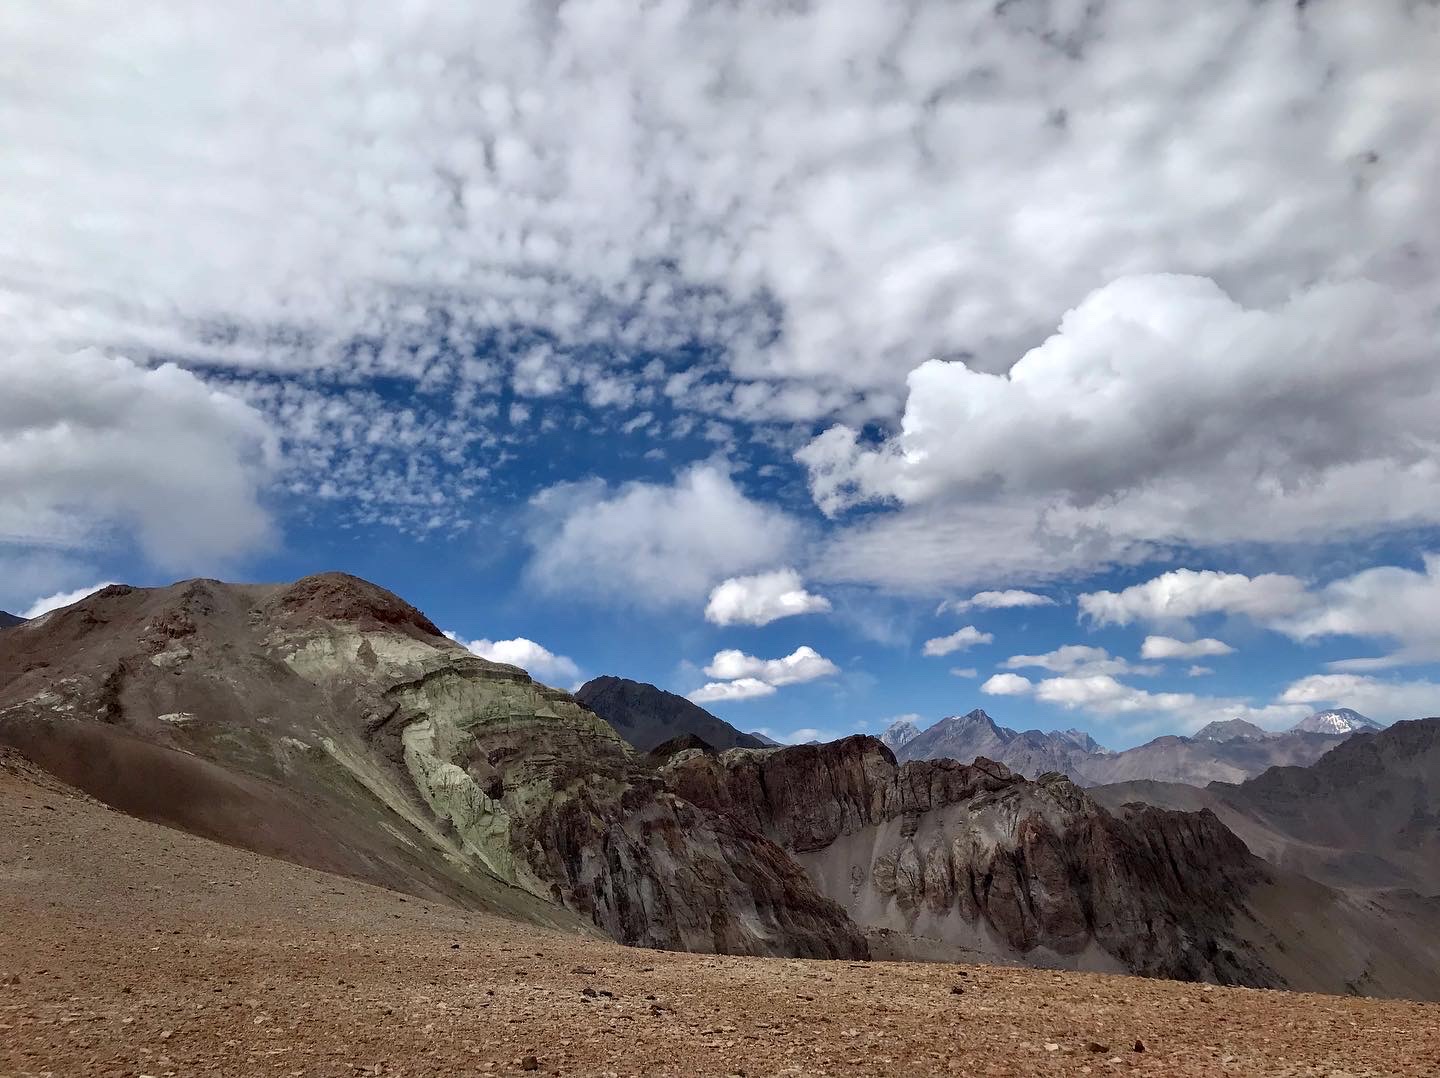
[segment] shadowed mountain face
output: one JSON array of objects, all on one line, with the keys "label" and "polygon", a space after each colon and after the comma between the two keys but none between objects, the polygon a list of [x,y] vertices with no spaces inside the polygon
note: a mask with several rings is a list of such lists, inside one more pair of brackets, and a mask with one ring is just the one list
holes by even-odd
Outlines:
[{"label": "shadowed mountain face", "polygon": [[765,743],[756,736],[743,733],[682,696],[660,689],[653,685],[612,676],[601,676],[588,681],[575,692],[575,699],[607,722],[634,748],[646,752],[667,741],[685,734],[694,734],[716,749],[765,747]]},{"label": "shadowed mountain face", "polygon": [[[1306,881],[1304,938],[1287,926],[1301,903],[1294,881],[1251,855],[1214,815],[1129,806],[1110,812],[1058,775],[1033,783],[992,762],[915,761],[901,765],[877,739],[861,737],[821,746],[720,751],[689,731],[643,756],[572,696],[536,683],[519,669],[473,657],[397,596],[348,575],[326,574],[283,586],[227,585],[201,579],[157,590],[115,586],[7,632],[0,654],[0,740],[72,784],[123,810],[212,838],[419,895],[642,945],[699,951],[824,957],[985,955],[998,960],[1343,991],[1366,969],[1361,991],[1430,993],[1401,978],[1363,910],[1344,907],[1332,892]],[[1339,937],[1351,942],[1345,955],[1316,951]]]},{"label": "shadowed mountain face", "polygon": [[1204,788],[1172,783],[1132,782],[1094,789],[1095,797],[1112,806],[1136,800],[1182,810],[1211,809],[1246,842],[1250,849],[1275,864],[1294,869],[1332,886],[1369,891],[1400,886],[1440,897],[1440,717],[1399,723],[1380,731],[1352,736],[1308,767],[1276,767],[1240,784],[1213,783]]},{"label": "shadowed mountain face", "polygon": [[23,623],[25,619],[19,617],[4,611],[0,611],[0,630]]}]

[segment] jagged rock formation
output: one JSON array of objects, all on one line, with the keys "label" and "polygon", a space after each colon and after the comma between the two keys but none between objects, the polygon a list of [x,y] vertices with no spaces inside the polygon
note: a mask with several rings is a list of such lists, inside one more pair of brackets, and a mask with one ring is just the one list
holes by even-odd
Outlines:
[{"label": "jagged rock formation", "polygon": [[677,736],[692,733],[717,749],[765,747],[765,743],[754,735],[743,733],[684,697],[658,688],[653,685],[613,676],[602,676],[589,680],[576,691],[574,698],[610,724],[631,745],[644,753]]},{"label": "jagged rock formation", "polygon": [[1221,742],[1242,739],[1265,739],[1273,735],[1252,723],[1239,718],[1223,721],[1214,721],[1205,725],[1194,734],[1192,739],[1196,741],[1216,741]]},{"label": "jagged rock formation", "polygon": [[892,754],[873,737],[851,737],[835,743],[766,753],[691,754],[670,764],[666,782],[689,800],[736,817],[793,853],[827,893],[863,924],[986,954],[1027,955],[1052,962],[1257,985],[1278,983],[1272,970],[1231,933],[1230,922],[1249,889],[1264,877],[1263,867],[1211,814],[1177,814],[1144,806],[1116,817],[1089,800],[1080,788],[1056,773],[1033,784],[991,760],[964,766],[948,759],[897,764]]},{"label": "jagged rock formation", "polygon": [[818,894],[798,864],[758,834],[674,796],[605,722],[564,693],[536,683],[522,670],[475,657],[446,639],[424,615],[383,589],[343,574],[324,574],[284,587],[246,587],[199,579],[164,589],[110,588],[14,630],[0,656],[0,742],[11,744],[76,786],[122,809],[232,843],[391,886],[552,924],[591,925],[625,942],[680,949],[838,957],[866,954],[864,938],[839,908]]},{"label": "jagged rock formation", "polygon": [[25,619],[2,610],[0,610],[0,631],[15,625],[21,624],[27,619]]},{"label": "jagged rock formation", "polygon": [[1382,724],[1349,708],[1337,708],[1316,712],[1290,728],[1293,732],[1314,733],[1332,735],[1346,735],[1352,733],[1383,729]]}]

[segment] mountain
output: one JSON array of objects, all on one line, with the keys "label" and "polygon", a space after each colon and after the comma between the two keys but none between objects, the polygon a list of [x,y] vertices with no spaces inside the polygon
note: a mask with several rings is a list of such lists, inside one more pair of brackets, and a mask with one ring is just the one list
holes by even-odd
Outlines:
[{"label": "mountain", "polygon": [[[0,656],[0,743],[102,802],[144,819],[428,900],[656,949],[824,958],[985,956],[995,961],[1321,990],[1440,995],[1437,911],[1348,898],[1258,859],[1215,815],[1126,804],[1110,810],[1057,773],[1033,782],[994,761],[900,761],[876,738],[854,737],[821,745],[720,751],[689,731],[643,755],[570,694],[536,683],[523,670],[470,655],[408,602],[347,574],[321,574],[286,585],[233,585],[203,579],[151,590],[117,585],[9,631]],[[958,725],[1014,743],[1029,741],[974,712]]]},{"label": "mountain", "polygon": [[1210,722],[1193,735],[1192,741],[1216,741],[1221,742],[1239,739],[1263,739],[1271,736],[1267,731],[1243,719],[1237,718],[1231,720]]},{"label": "mountain", "polygon": [[667,785],[693,803],[733,817],[790,852],[821,890],[866,929],[873,957],[1026,962],[1049,967],[1136,972],[1154,976],[1371,994],[1440,996],[1440,903],[1407,900],[1363,902],[1257,859],[1212,812],[1174,812],[1139,803],[1108,810],[1058,773],[1032,782],[987,759],[967,765],[946,759],[898,764],[878,739],[856,736],[814,747],[794,747],[773,753],[679,754],[664,772]]},{"label": "mountain", "polygon": [[909,719],[897,719],[889,724],[879,736],[879,740],[894,752],[898,752],[902,747],[921,735],[921,731],[915,722]]},{"label": "mountain", "polygon": [[968,762],[981,756],[1002,763],[1015,772],[1034,778],[1049,772],[1060,772],[1085,782],[1089,760],[1103,758],[1108,752],[1081,731],[1045,732],[1034,730],[1020,732],[998,725],[984,710],[976,709],[964,715],[945,718],[903,744],[896,754],[901,761],[947,759]]},{"label": "mountain", "polygon": [[763,836],[674,796],[615,730],[568,694],[535,682],[521,669],[472,656],[404,600],[359,578],[332,572],[285,585],[249,586],[200,579],[153,590],[116,585],[9,631],[0,654],[0,741],[91,796],[138,817],[416,895],[639,945],[684,950],[850,958],[868,953],[863,935],[838,906],[821,896],[795,861]]},{"label": "mountain", "polygon": [[781,747],[782,743],[764,734],[757,731],[752,731],[746,735],[759,743],[761,747]]},{"label": "mountain", "polygon": [[1113,807],[1132,800],[1180,810],[1214,812],[1257,854],[1277,865],[1294,869],[1330,886],[1368,892],[1397,886],[1440,898],[1440,717],[1397,723],[1385,729],[1348,738],[1308,767],[1277,767],[1238,784],[1214,782],[1203,788],[1173,783],[1126,783],[1092,789],[1094,797]]},{"label": "mountain", "polygon": [[1273,735],[1241,719],[1210,723],[1193,737],[1166,735],[1121,752],[1108,751],[1081,730],[1018,732],[997,724],[987,713],[978,709],[967,714],[944,719],[901,745],[896,754],[902,760],[953,758],[964,763],[982,755],[1032,779],[1054,770],[1085,786],[1138,781],[1176,782],[1199,785],[1213,781],[1240,782],[1277,765],[1312,764],[1350,733],[1294,731]]},{"label": "mountain", "polygon": [[644,753],[682,734],[694,734],[716,749],[765,747],[765,742],[755,735],[743,733],[684,697],[647,684],[613,676],[601,676],[588,681],[575,692],[574,698],[610,724],[630,744]]},{"label": "mountain", "polygon": [[4,611],[0,609],[0,631],[15,625],[22,624],[26,619],[17,616]]},{"label": "mountain", "polygon": [[1314,713],[1291,728],[1293,732],[1317,733],[1333,735],[1344,735],[1369,730],[1378,730],[1383,728],[1381,724],[1349,708],[1337,708]]}]

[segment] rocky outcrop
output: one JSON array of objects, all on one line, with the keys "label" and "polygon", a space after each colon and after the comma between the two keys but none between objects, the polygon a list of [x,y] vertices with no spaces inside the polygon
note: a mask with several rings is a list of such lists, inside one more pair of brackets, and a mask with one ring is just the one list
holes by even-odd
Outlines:
[{"label": "rocky outcrop", "polygon": [[825,891],[863,924],[894,928],[991,953],[1029,955],[1037,951],[1081,962],[1097,948],[1121,967],[1148,974],[1263,985],[1277,983],[1274,973],[1242,943],[1231,925],[1249,890],[1266,877],[1263,865],[1210,813],[1174,813],[1139,805],[1113,816],[1062,775],[1050,774],[1033,783],[995,762],[916,761],[901,765],[876,738],[856,737],[816,747],[796,747],[780,752],[690,756],[669,766],[665,781],[685,798],[746,822],[795,854]]},{"label": "rocky outcrop", "polygon": [[647,684],[613,676],[602,676],[589,680],[576,691],[575,699],[604,719],[630,744],[645,753],[662,743],[686,734],[695,735],[717,749],[765,747],[765,742],[753,735],[743,733],[684,697]]}]

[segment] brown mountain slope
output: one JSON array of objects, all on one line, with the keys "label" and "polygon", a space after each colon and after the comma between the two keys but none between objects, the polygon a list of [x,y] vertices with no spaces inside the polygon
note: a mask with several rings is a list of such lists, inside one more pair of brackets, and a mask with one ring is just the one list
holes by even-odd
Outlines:
[{"label": "brown mountain slope", "polygon": [[865,954],[864,940],[840,909],[817,894],[800,868],[772,843],[667,794],[609,726],[559,691],[537,684],[518,669],[476,658],[443,637],[424,615],[388,592],[353,577],[329,573],[285,586],[237,586],[199,579],[159,590],[115,586],[8,632],[0,657],[0,737],[100,799],[159,822],[390,887],[553,924],[591,925],[625,942],[698,950],[831,956]]},{"label": "brown mountain slope", "polygon": [[1207,987],[1165,981],[977,966],[761,960],[638,950],[424,901],[250,854],[116,814],[4,760],[0,756],[0,1075],[266,1074],[345,1078],[364,1073],[421,1078],[517,1073],[530,1055],[539,1074],[1008,1074],[1267,1075],[1434,1075],[1440,1068],[1433,1007],[1422,1004]]}]

